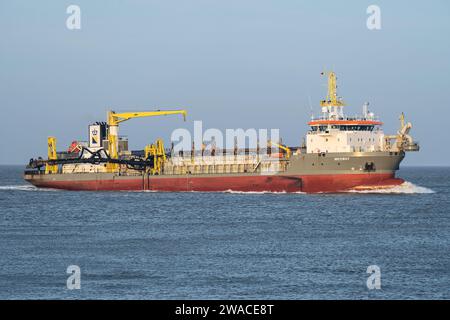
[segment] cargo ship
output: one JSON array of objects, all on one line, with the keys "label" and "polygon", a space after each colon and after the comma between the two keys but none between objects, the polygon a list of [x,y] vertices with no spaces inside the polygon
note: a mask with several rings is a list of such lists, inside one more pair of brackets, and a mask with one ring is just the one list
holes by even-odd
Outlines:
[{"label": "cargo ship", "polygon": [[312,118],[308,123],[310,128],[302,144],[297,147],[286,146],[280,141],[259,141],[256,148],[217,149],[213,144],[206,149],[204,145],[196,151],[193,143],[191,150],[174,150],[173,143],[171,148],[166,149],[161,138],[141,150],[129,151],[127,139],[118,135],[118,127],[121,122],[136,118],[178,114],[186,117],[186,110],[178,110],[117,113],[109,110],[106,122],[97,122],[89,126],[89,142],[74,141],[67,151],[57,152],[55,137],[48,137],[48,159],[39,158],[30,160],[24,173],[24,179],[37,187],[71,190],[102,191],[146,191],[179,192],[193,191],[206,192],[300,192],[311,193],[388,188],[402,184],[403,180],[396,177],[396,172],[407,151],[419,151],[419,144],[410,137],[411,123],[406,123],[402,112],[400,119],[400,128],[395,135],[385,135],[382,129],[382,123],[368,108],[368,103],[364,104],[361,116],[349,117],[344,114],[344,101],[337,94],[336,73],[327,71],[328,89],[326,99],[320,102],[321,116]]}]

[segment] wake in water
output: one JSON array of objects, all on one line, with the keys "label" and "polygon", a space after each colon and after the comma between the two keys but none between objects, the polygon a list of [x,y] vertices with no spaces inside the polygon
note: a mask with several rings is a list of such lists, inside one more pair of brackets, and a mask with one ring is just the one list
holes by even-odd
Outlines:
[{"label": "wake in water", "polygon": [[354,193],[377,194],[428,194],[435,193],[435,191],[425,187],[418,186],[410,182],[406,181],[400,185],[389,187],[377,189],[367,190],[350,190],[347,192]]},{"label": "wake in water", "polygon": [[[395,186],[376,189],[364,190],[351,190],[339,192],[337,193],[350,193],[373,194],[431,194],[436,192],[425,187],[418,186],[410,182],[405,181],[403,184]],[[227,190],[223,193],[238,194],[288,194],[285,191],[281,192],[261,191],[239,191]],[[294,192],[294,194],[306,194],[308,193],[302,192]],[[327,194],[327,192],[319,192],[319,194]]]},{"label": "wake in water", "polygon": [[[395,186],[376,189],[364,190],[351,190],[339,192],[336,193],[350,193],[373,194],[431,194],[436,192],[425,187],[418,186],[410,182],[404,182],[403,184]],[[227,190],[223,193],[238,194],[289,194],[285,191],[280,192],[262,191],[239,191]],[[304,192],[295,192],[292,194],[309,194]],[[317,194],[329,194],[326,192],[320,192]]]}]

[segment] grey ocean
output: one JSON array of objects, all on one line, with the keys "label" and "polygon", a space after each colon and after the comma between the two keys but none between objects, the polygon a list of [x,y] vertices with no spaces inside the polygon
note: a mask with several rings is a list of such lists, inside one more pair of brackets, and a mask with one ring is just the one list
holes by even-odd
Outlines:
[{"label": "grey ocean", "polygon": [[[26,184],[21,178],[22,166],[0,166],[0,299],[286,299],[450,299],[450,168],[402,168],[398,174],[408,183],[389,192],[332,194],[178,193],[129,192],[75,192],[40,190]],[[381,270],[381,290],[369,290],[366,285],[368,265],[378,265]],[[81,290],[67,290],[68,265],[78,265],[81,269]]]}]

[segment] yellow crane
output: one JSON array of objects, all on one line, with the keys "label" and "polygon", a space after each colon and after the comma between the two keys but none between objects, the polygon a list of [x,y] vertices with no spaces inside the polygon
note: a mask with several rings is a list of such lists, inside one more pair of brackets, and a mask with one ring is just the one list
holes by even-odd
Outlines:
[{"label": "yellow crane", "polygon": [[[385,135],[384,137],[386,145],[387,150],[396,152],[401,151],[419,151],[419,144],[413,140],[409,133],[413,125],[409,122],[405,123],[405,116],[403,112],[402,112],[399,118],[400,122],[400,128],[396,135]],[[393,144],[392,140],[396,140]]]},{"label": "yellow crane", "polygon": [[285,151],[286,153],[286,157],[288,160],[292,152],[290,148],[281,144],[273,142],[274,141],[269,140],[268,142],[269,144],[277,147]]},{"label": "yellow crane", "polygon": [[[113,111],[109,111],[107,116],[108,132],[108,154],[111,159],[118,159],[118,125],[123,122],[132,119],[137,118],[159,116],[179,114],[183,115],[184,120],[186,119],[187,111],[185,110],[169,110],[165,111],[157,110],[158,111],[131,112],[117,113]],[[116,163],[107,163],[107,172],[117,172],[119,165]]]},{"label": "yellow crane", "polygon": [[[54,137],[48,137],[48,160],[57,160],[56,142],[56,138]],[[58,173],[58,165],[51,165],[47,163],[45,166],[45,173],[47,174],[51,174]]]},{"label": "yellow crane", "polygon": [[[336,107],[345,106],[345,104],[337,95],[337,78],[335,73],[333,72],[327,72],[328,76],[328,88],[326,100],[321,101],[321,106],[324,107]],[[321,74],[323,75],[326,73],[322,72]]]},{"label": "yellow crane", "polygon": [[148,158],[153,157],[153,167],[150,168],[149,171],[152,174],[161,174],[164,162],[166,161],[166,156],[162,139],[157,139],[155,143],[150,145],[147,145],[144,150],[145,154],[145,159],[150,159]]}]

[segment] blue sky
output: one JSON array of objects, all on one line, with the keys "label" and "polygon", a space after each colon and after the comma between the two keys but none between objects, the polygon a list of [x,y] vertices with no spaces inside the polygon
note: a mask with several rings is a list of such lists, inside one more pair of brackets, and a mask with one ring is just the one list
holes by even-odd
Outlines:
[{"label": "blue sky", "polygon": [[[421,144],[421,152],[408,154],[405,165],[448,165],[450,157],[447,123],[450,116],[450,41],[450,1],[327,1],[205,0],[177,1],[169,0],[139,1],[22,1],[0,0],[0,106],[2,121],[0,127],[0,164],[21,164],[38,155],[46,156],[46,136],[55,135],[58,139],[58,149],[66,149],[72,140],[86,140],[88,123],[105,119],[107,110],[145,110],[177,108],[188,108],[188,122],[183,123],[178,116],[135,120],[122,124],[120,133],[129,136],[131,148],[138,149],[160,137],[168,141],[172,130],[181,127],[192,129],[192,120],[203,120],[203,128],[280,128],[283,141],[290,145],[298,145],[306,132],[310,111],[309,98],[317,115],[320,111],[319,102],[326,94],[325,80],[319,73],[325,69],[334,69],[339,79],[339,92],[347,103],[346,112],[350,115],[359,113],[364,102],[369,101],[372,110],[383,119],[386,133],[394,133],[398,126],[398,115],[403,111],[414,126],[412,134]],[[374,3],[381,8],[382,30],[371,31],[366,28],[366,8]],[[81,7],[81,30],[67,30],[66,25],[66,9],[71,3]]]}]

